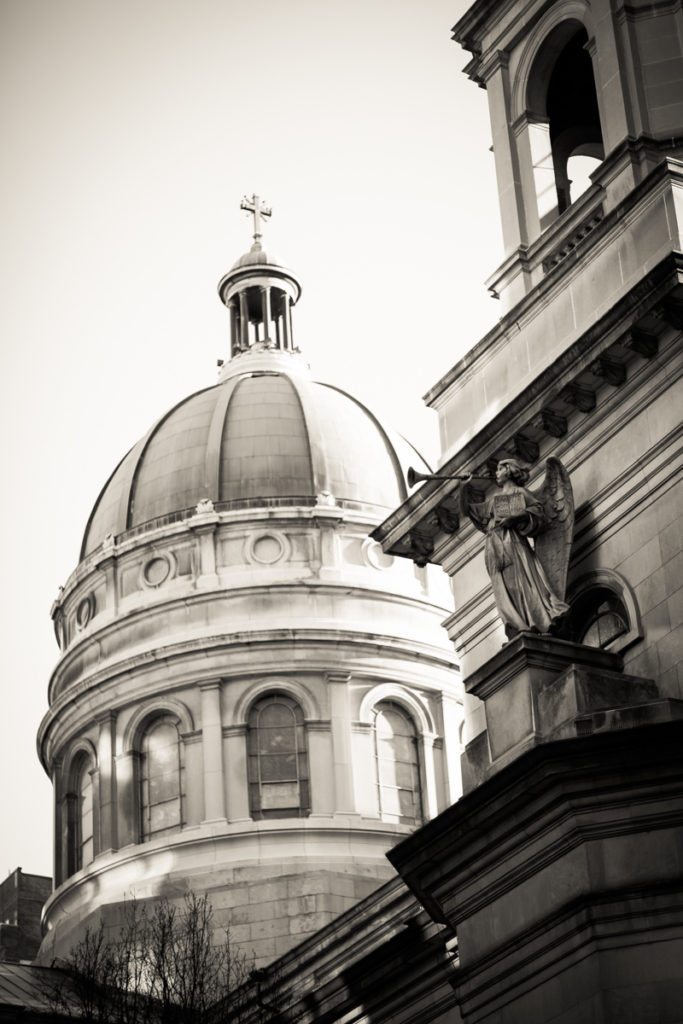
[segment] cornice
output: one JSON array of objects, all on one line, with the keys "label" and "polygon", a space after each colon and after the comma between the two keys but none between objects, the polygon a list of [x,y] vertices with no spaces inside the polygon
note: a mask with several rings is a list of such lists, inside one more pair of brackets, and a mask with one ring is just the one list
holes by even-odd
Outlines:
[{"label": "cornice", "polygon": [[[475,365],[489,349],[497,343],[536,307],[541,308],[548,298],[548,293],[555,288],[562,288],[567,266],[564,262],[551,271],[526,295],[478,342],[423,396],[423,402],[432,407],[448,388],[468,372],[472,372]],[[683,182],[683,163],[677,160],[664,158],[661,163],[612,210],[603,218],[598,227],[591,234],[589,248],[596,244],[599,239],[609,234],[617,224],[621,225],[624,219],[650,192],[667,179]],[[574,223],[576,209],[572,206],[546,230],[559,239],[563,228]],[[544,245],[545,232],[534,245],[540,247]],[[590,196],[588,201],[592,201],[593,190],[590,190]]]},{"label": "cornice", "polygon": [[[441,475],[448,476],[468,469],[475,471],[497,452],[514,448],[513,435],[523,437],[530,426],[552,402],[562,398],[580,374],[590,370],[598,374],[600,359],[606,357],[610,363],[610,350],[638,328],[638,321],[664,302],[683,277],[683,255],[674,252],[666,257],[625,295],[618,299],[610,309],[518,394],[472,438],[438,470]],[[436,525],[427,526],[436,506],[453,497],[457,485],[449,481],[427,481],[401,506],[371,534],[388,552],[405,557],[413,557],[409,544],[403,548],[412,531],[428,529],[433,539],[437,532]],[[650,358],[637,370],[637,377],[649,373],[648,364],[660,365],[656,338]],[[635,378],[629,381],[624,373],[621,385],[614,385],[617,394],[609,398],[610,404],[621,400],[621,387],[631,392]],[[557,442],[544,455],[552,454],[567,443]],[[636,356],[634,352],[628,356],[630,366]],[[666,351],[674,351],[672,341]],[[592,409],[598,408],[594,398]],[[596,383],[595,390],[603,385]]]}]

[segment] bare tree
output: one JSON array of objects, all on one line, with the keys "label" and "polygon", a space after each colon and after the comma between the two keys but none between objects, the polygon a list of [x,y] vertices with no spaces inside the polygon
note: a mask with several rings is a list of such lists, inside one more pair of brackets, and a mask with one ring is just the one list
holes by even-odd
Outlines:
[{"label": "bare tree", "polygon": [[158,900],[149,910],[134,899],[124,905],[122,926],[113,937],[108,936],[102,922],[96,930],[89,929],[60,966],[62,970],[52,985],[49,997],[54,1012],[67,1017],[75,1017],[89,1024],[208,1024],[215,1021],[218,1006],[231,1021],[241,1020],[241,1002],[247,989],[252,963],[249,957],[235,949],[227,928],[216,943],[212,908],[207,897],[188,893],[179,907],[166,899]]}]

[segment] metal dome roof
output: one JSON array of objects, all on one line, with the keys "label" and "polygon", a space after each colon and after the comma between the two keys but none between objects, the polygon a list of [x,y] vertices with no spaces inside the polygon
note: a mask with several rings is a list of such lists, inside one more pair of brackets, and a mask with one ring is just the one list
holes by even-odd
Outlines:
[{"label": "metal dome roof", "polygon": [[81,548],[81,558],[96,550],[107,537],[185,511],[189,514],[203,498],[210,498],[218,509],[290,504],[313,504],[328,493],[340,506],[361,507],[382,516],[406,498],[404,475],[409,462],[429,468],[406,440],[384,428],[365,406],[336,387],[277,370],[240,373],[186,398],[162,417],[122,460],[102,490],[90,516]]},{"label": "metal dome roof", "polygon": [[231,272],[241,268],[257,266],[271,266],[283,268],[283,264],[271,253],[267,253],[260,245],[254,244],[251,249],[238,258],[231,268]]}]

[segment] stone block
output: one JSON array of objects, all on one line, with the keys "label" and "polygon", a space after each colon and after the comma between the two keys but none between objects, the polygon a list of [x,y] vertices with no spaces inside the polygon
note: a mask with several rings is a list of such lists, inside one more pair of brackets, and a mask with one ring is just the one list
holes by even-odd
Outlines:
[{"label": "stone block", "polygon": [[675,629],[683,623],[683,586],[680,589],[670,596],[667,603],[668,607],[669,618],[672,629]]},{"label": "stone block", "polygon": [[287,879],[287,889],[286,896],[293,897],[327,892],[328,887],[328,882],[326,878],[320,874],[316,873],[312,873],[293,878]]},{"label": "stone block", "polygon": [[649,542],[626,558],[618,565],[618,569],[632,587],[634,587],[653,573],[662,565],[661,551],[658,537],[653,537]]},{"label": "stone block", "polygon": [[288,882],[282,881],[274,881],[250,886],[248,891],[250,903],[260,903],[277,900],[284,897],[288,891]]},{"label": "stone block", "polygon": [[671,630],[671,625],[669,615],[668,602],[664,601],[646,613],[642,618],[642,623],[646,642],[649,644],[658,644]]},{"label": "stone block", "polygon": [[663,528],[660,535],[660,541],[663,563],[665,564],[683,550],[683,516],[679,516]]},{"label": "stone block", "polygon": [[214,910],[231,908],[244,905],[249,902],[249,894],[246,887],[238,887],[233,888],[214,890],[210,890],[209,897]]},{"label": "stone block", "polygon": [[251,941],[249,945],[252,953],[257,963],[272,959],[276,952],[275,939],[271,938],[266,938]]},{"label": "stone block", "polygon": [[289,931],[291,935],[298,935],[309,934],[318,930],[326,925],[331,919],[331,914],[323,912],[315,912],[317,913],[303,915],[288,919]]},{"label": "stone block", "polygon": [[466,682],[467,691],[483,701],[486,724],[485,739],[477,737],[477,742],[469,744],[463,756],[463,780],[466,793],[534,745],[577,736],[579,730],[589,731],[597,726],[592,722],[592,715],[599,715],[600,729],[610,723],[615,727],[624,727],[631,721],[628,715],[605,717],[603,711],[638,706],[659,700],[659,692],[654,680],[623,674],[621,658],[608,652],[546,637],[523,634],[507,645]]},{"label": "stone block", "polygon": [[635,591],[641,616],[648,612],[654,607],[662,602],[667,597],[666,588],[666,576],[665,569],[663,566],[643,580],[636,586]]},{"label": "stone block", "polygon": [[658,645],[658,652],[660,664],[660,671],[665,672],[670,668],[680,663],[683,658],[683,626],[679,626],[664,637]]},{"label": "stone block", "polygon": [[250,929],[250,939],[257,940],[275,938],[275,937],[290,934],[290,922],[288,918],[257,921],[251,924]]},{"label": "stone block", "polygon": [[293,897],[283,901],[283,913],[287,916],[295,916],[299,914],[315,912],[317,899],[316,895],[309,894],[303,896]]}]

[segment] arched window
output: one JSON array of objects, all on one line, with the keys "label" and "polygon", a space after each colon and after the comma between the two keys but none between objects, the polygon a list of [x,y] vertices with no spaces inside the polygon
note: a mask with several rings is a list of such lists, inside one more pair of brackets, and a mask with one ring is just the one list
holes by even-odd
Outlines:
[{"label": "arched window", "polygon": [[65,809],[67,828],[67,837],[66,860],[67,874],[72,874],[82,869],[93,861],[95,854],[95,818],[93,773],[95,765],[93,757],[81,750],[74,758],[70,766],[68,789],[65,796]]},{"label": "arched window", "polygon": [[595,586],[579,595],[573,604],[569,619],[569,630],[573,641],[597,648],[608,648],[615,640],[629,633],[630,629],[628,613],[624,603],[617,594],[607,587]]},{"label": "arched window", "polygon": [[592,60],[587,48],[589,40],[585,29],[579,22],[570,20],[558,25],[548,36],[536,57],[529,80],[527,95],[527,113],[540,221],[542,229],[566,209],[591,185],[590,175],[605,157]]},{"label": "arched window", "polygon": [[290,696],[275,693],[258,700],[252,707],[248,717],[247,743],[250,810],[253,818],[305,816],[310,812],[309,777],[303,711]]},{"label": "arched window", "polygon": [[154,721],[145,732],[142,739],[140,755],[140,783],[141,839],[147,841],[179,831],[184,823],[183,813],[185,800],[184,785],[184,748],[178,729],[178,720],[172,716],[165,716]]},{"label": "arched window", "polygon": [[392,701],[383,701],[375,707],[373,727],[376,779],[380,816],[383,820],[418,826],[424,819],[422,805],[420,772],[416,729],[412,720],[400,705]]}]

